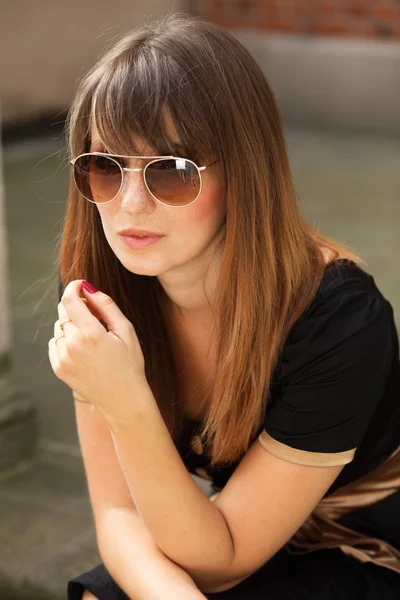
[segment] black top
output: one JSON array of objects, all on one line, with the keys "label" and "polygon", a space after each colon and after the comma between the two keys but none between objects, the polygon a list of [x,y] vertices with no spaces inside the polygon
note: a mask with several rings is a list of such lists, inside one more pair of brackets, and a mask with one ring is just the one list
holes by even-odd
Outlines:
[{"label": "black top", "polygon": [[[372,276],[351,261],[341,258],[327,267],[313,301],[293,327],[287,339],[274,374],[266,413],[257,435],[266,450],[285,460],[302,464],[319,465],[346,465],[327,493],[363,476],[384,461],[400,443],[400,371],[398,338],[391,306],[378,289]],[[188,470],[213,481],[214,490],[221,490],[241,460],[211,469],[202,448],[191,444],[201,425],[198,421],[187,421],[176,446]]]},{"label": "black top", "polygon": [[[326,267],[321,283],[310,305],[293,327],[286,341],[274,373],[266,412],[255,439],[259,439],[266,451],[291,462],[314,465],[346,465],[326,494],[361,477],[382,463],[400,443],[400,369],[398,336],[395,326],[392,307],[377,288],[373,277],[350,260],[340,259]],[[189,471],[212,481],[215,491],[223,488],[240,461],[211,468],[200,445],[192,444],[201,426],[200,421],[186,421],[181,436],[175,443],[181,457]],[[59,281],[59,294],[60,300],[64,289]]]}]

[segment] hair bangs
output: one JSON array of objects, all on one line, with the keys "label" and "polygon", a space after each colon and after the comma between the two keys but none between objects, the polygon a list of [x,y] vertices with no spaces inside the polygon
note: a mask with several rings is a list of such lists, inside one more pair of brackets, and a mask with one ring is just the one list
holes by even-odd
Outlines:
[{"label": "hair bangs", "polygon": [[174,61],[153,51],[149,52],[142,51],[130,64],[121,60],[102,76],[93,95],[91,122],[95,123],[104,149],[113,154],[136,155],[146,154],[143,149],[157,155],[176,155],[199,162],[211,161],[215,159],[211,128],[204,127],[205,115],[201,121],[193,117],[194,91],[188,95],[186,83],[184,97],[180,88],[186,71],[177,69]]}]

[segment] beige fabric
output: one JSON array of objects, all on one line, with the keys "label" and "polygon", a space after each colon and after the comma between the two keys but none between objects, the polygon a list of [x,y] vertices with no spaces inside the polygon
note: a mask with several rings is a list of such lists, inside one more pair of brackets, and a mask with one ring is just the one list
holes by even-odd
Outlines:
[{"label": "beige fabric", "polygon": [[198,467],[199,468],[195,468],[195,473],[200,477],[208,481],[212,481],[212,478],[205,469]]},{"label": "beige fabric", "polygon": [[354,509],[371,505],[383,499],[400,490],[400,446],[384,463],[365,476],[337,490],[328,496],[323,498],[303,525],[289,541],[287,547],[288,551],[295,554],[309,552],[317,549],[338,547],[345,553],[363,562],[370,562],[392,570],[400,574],[400,551],[389,543],[381,539],[369,537],[337,523],[336,519]]},{"label": "beige fabric", "polygon": [[[400,446],[386,461],[365,476],[339,489],[322,499],[305,522],[286,545],[288,552],[294,554],[301,554],[324,548],[339,548],[345,553],[352,556],[361,562],[371,562],[379,566],[387,568],[400,574],[400,551],[388,542],[377,538],[369,537],[349,528],[343,526],[335,521],[343,515],[354,509],[372,505],[381,500],[400,490]],[[280,458],[301,464],[311,464],[311,466],[331,466],[335,464],[346,464],[353,450],[333,455],[335,459],[343,462],[335,462],[323,459],[327,454],[321,454],[322,462],[308,461],[308,456],[300,456],[300,461],[292,458],[298,458],[298,450],[285,454],[286,458],[282,455],[281,443],[271,444],[271,436],[261,434],[260,442],[267,451],[278,449]],[[218,497],[219,493],[215,493],[209,498],[212,502]],[[305,451],[304,455],[314,454]],[[300,462],[303,458],[308,462]]]},{"label": "beige fabric", "polygon": [[273,455],[285,461],[308,466],[335,466],[349,464],[353,459],[355,454],[356,448],[344,452],[330,453],[322,453],[299,450],[286,445],[274,439],[264,429],[258,438],[263,448]]}]

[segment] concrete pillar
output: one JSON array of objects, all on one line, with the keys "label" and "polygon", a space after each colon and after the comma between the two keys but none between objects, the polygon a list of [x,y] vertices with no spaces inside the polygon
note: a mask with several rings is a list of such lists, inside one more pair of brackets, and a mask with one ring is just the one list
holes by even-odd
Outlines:
[{"label": "concrete pillar", "polygon": [[19,461],[32,455],[36,443],[38,426],[37,425],[36,412],[30,400],[19,391],[13,376],[11,353],[11,327],[10,296],[8,268],[8,259],[5,212],[5,198],[3,178],[1,135],[0,138],[0,470],[14,465]]}]

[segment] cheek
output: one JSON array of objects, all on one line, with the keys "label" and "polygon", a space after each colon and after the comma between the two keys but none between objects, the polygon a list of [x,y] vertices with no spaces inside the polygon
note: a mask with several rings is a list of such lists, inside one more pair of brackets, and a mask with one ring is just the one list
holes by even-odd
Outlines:
[{"label": "cheek", "polygon": [[96,205],[96,207],[99,213],[103,226],[103,227],[106,232],[108,228],[111,224],[114,212],[112,207],[110,205],[106,205],[102,206]]},{"label": "cheek", "polygon": [[194,204],[190,208],[192,208],[190,218],[198,222],[210,221],[210,224],[219,223],[224,214],[224,203],[223,188],[219,186],[207,193],[202,194]]}]

